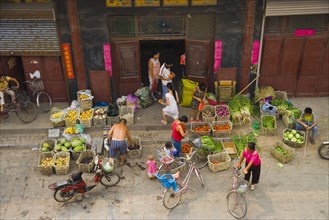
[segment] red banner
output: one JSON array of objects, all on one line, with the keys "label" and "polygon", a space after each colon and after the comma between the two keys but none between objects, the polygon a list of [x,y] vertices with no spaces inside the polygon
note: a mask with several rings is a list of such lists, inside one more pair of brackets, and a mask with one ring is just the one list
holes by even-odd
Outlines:
[{"label": "red banner", "polygon": [[216,40],[215,43],[214,60],[214,73],[216,73],[219,68],[220,68],[222,55],[222,41],[220,40]]},{"label": "red banner", "polygon": [[257,64],[258,62],[259,57],[260,45],[260,41],[258,40],[254,40],[253,44],[252,53],[251,63],[253,64]]},{"label": "red banner", "polygon": [[64,59],[65,71],[66,69],[66,75],[68,79],[74,79],[74,75],[73,70],[72,61],[70,48],[70,44],[66,43],[63,43],[62,46],[63,55]]},{"label": "red banner", "polygon": [[307,36],[314,36],[316,32],[314,29],[302,29],[298,30],[295,30],[294,35],[298,37]]},{"label": "red banner", "polygon": [[109,72],[110,77],[112,77],[112,62],[111,57],[110,44],[104,44],[103,46],[104,56],[104,60],[105,70]]}]

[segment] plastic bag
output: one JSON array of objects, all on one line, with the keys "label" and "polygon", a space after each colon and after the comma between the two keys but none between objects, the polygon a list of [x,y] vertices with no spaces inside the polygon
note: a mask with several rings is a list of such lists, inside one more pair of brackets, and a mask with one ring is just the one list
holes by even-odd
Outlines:
[{"label": "plastic bag", "polygon": [[182,106],[189,107],[191,103],[192,99],[192,94],[195,87],[198,86],[198,83],[188,79],[182,79],[183,86],[182,97],[182,101],[180,105]]},{"label": "plastic bag", "polygon": [[202,101],[199,103],[198,110],[200,112],[203,110],[204,106],[205,105],[203,101]]},{"label": "plastic bag", "polygon": [[198,148],[200,148],[202,144],[201,143],[201,139],[200,138],[196,138],[196,139],[192,141],[194,145]]},{"label": "plastic bag", "polygon": [[150,106],[154,103],[154,101],[152,97],[150,89],[147,87],[144,87],[140,88],[134,93],[138,99],[142,108],[146,108]]},{"label": "plastic bag", "polygon": [[135,113],[137,110],[137,97],[131,94],[129,94],[126,98],[126,104],[127,106],[131,106],[135,108],[134,109]]},{"label": "plastic bag", "polygon": [[68,108],[74,109],[79,108],[80,104],[79,103],[77,100],[73,100],[71,103],[70,107]]}]

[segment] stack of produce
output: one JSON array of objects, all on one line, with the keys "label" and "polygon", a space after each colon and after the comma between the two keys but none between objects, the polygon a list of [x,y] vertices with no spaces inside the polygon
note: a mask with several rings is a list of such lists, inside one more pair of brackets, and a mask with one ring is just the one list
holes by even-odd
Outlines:
[{"label": "stack of produce", "polygon": [[39,166],[42,167],[46,168],[45,167],[53,166],[54,164],[54,158],[52,157],[44,157],[46,158],[41,159]]},{"label": "stack of produce", "polygon": [[239,125],[249,123],[251,120],[251,116],[254,112],[254,107],[250,99],[244,96],[238,95],[237,95],[228,103],[230,115],[231,115],[231,118],[234,125]]},{"label": "stack of produce", "polygon": [[242,155],[241,154],[246,146],[247,146],[248,142],[252,142],[257,143],[257,139],[255,133],[253,132],[251,132],[246,135],[238,135],[232,136],[232,139],[237,149],[238,153],[238,155]]},{"label": "stack of produce", "polygon": [[202,136],[201,139],[201,145],[202,147],[206,147],[212,152],[219,152],[223,151],[223,145],[221,141],[213,141],[215,140],[211,137],[207,136]]},{"label": "stack of produce", "polygon": [[191,149],[193,146],[192,144],[188,143],[182,143],[182,153],[189,153]]},{"label": "stack of produce", "polygon": [[68,127],[64,130],[63,134],[65,135],[63,136],[68,135],[72,135],[76,134],[83,133],[84,127],[82,125],[78,124],[77,124],[73,127]]},{"label": "stack of produce", "polygon": [[60,152],[58,151],[62,151],[67,152],[72,146],[72,151],[75,152],[80,152],[86,149],[86,144],[85,146],[86,139],[81,137],[74,137],[70,140],[68,140],[64,138],[57,140],[57,143],[55,147],[55,151]]},{"label": "stack of produce", "polygon": [[210,131],[210,126],[208,125],[202,125],[198,126],[192,131],[197,132],[206,132]]},{"label": "stack of produce", "polygon": [[262,122],[263,128],[271,129],[276,128],[276,118],[271,116],[272,115],[264,115],[262,118]]},{"label": "stack of produce", "polygon": [[66,127],[71,127],[75,126],[76,122],[78,118],[78,110],[76,109],[72,109],[68,110],[68,111],[65,117],[65,119]]},{"label": "stack of produce", "polygon": [[90,109],[80,110],[79,118],[80,124],[81,124],[85,127],[91,127],[92,125],[92,119],[94,110],[92,108]]},{"label": "stack of produce", "polygon": [[102,108],[97,108],[96,110],[95,108],[94,115],[94,119],[106,119],[106,111]]},{"label": "stack of produce", "polygon": [[270,104],[274,106],[276,106],[276,110],[280,115],[284,115],[287,109],[291,106],[293,106],[290,103],[282,99],[277,98],[272,100],[271,100]]},{"label": "stack of produce", "polygon": [[215,112],[217,120],[218,121],[224,121],[229,120],[230,117],[229,108],[227,105],[216,105],[215,108]]},{"label": "stack of produce", "polygon": [[293,146],[298,147],[302,146],[305,140],[305,133],[303,132],[292,129],[285,129],[283,133],[283,138],[284,142],[288,144],[292,144]]}]

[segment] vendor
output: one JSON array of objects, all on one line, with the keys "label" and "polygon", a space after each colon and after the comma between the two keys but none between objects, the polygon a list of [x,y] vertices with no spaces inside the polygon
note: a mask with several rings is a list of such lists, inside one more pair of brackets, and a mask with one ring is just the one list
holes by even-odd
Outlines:
[{"label": "vendor", "polygon": [[[297,120],[296,127],[297,130],[308,130],[306,131],[312,130],[312,136],[310,137],[310,141],[313,146],[315,144],[315,140],[318,129],[317,125],[316,118],[315,114],[310,107],[307,107],[303,110],[305,111],[301,114],[299,119]],[[306,138],[308,138],[307,136]]]}]

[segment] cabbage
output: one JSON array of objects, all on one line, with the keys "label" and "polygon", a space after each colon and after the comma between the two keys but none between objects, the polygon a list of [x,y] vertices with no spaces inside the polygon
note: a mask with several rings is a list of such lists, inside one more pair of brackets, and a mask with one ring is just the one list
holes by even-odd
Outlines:
[{"label": "cabbage", "polygon": [[297,139],[300,137],[300,134],[297,133],[295,136]]},{"label": "cabbage", "polygon": [[305,137],[301,136],[299,138],[300,141],[304,142],[304,138]]},{"label": "cabbage", "polygon": [[291,132],[288,136],[288,139],[290,139],[294,138],[294,136]]},{"label": "cabbage", "polygon": [[297,142],[297,140],[294,136],[291,140],[293,142]]},{"label": "cabbage", "polygon": [[296,130],[292,129],[291,132],[294,136],[297,132]]}]

